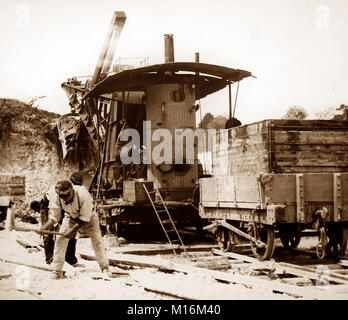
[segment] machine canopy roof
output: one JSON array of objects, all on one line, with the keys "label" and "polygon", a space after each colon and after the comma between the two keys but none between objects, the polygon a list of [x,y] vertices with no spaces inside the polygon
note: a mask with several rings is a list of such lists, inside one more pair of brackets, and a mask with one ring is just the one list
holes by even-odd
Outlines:
[{"label": "machine canopy roof", "polygon": [[110,76],[100,82],[83,97],[88,98],[119,91],[145,91],[147,86],[166,83],[184,83],[193,84],[197,87],[196,94],[196,99],[200,99],[206,96],[222,89],[230,82],[236,82],[253,75],[250,72],[243,70],[236,69],[210,64],[191,62],[174,62],[170,63],[159,64],[135,69],[125,70]]}]

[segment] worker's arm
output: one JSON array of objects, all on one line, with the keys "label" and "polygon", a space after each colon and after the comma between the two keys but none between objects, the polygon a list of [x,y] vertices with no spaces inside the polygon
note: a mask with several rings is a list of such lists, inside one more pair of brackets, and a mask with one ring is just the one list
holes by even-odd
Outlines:
[{"label": "worker's arm", "polygon": [[47,221],[42,225],[41,230],[50,230],[55,224],[59,223],[60,220],[62,216],[61,210],[59,209],[49,209],[49,212]]},{"label": "worker's arm", "polygon": [[54,220],[49,218],[46,222],[41,228],[40,230],[49,230],[57,223]]},{"label": "worker's arm", "polygon": [[63,235],[64,237],[69,238],[73,238],[75,237],[77,232],[81,227],[85,226],[88,222],[85,222],[81,220],[78,218],[74,219],[70,219],[74,221],[74,226],[67,230]]},{"label": "worker's arm", "polygon": [[78,217],[74,219],[69,219],[75,223],[73,227],[68,230],[64,233],[64,237],[71,238],[75,237],[78,230],[88,224],[92,216],[93,212],[93,200],[89,192],[85,189],[79,188],[80,189],[75,189],[76,195],[78,197],[79,209],[79,213]]},{"label": "worker's arm", "polygon": [[54,189],[50,189],[50,190],[47,194],[49,202],[48,203],[48,219],[47,223],[54,224],[58,223],[61,221],[62,217],[62,209],[60,201],[58,196]]}]

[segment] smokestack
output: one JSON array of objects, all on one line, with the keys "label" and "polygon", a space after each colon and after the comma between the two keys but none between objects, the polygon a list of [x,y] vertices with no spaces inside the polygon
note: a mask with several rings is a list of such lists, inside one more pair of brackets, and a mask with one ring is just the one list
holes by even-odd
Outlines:
[{"label": "smokestack", "polygon": [[199,52],[196,52],[195,55],[195,62],[198,63],[200,62]]},{"label": "smokestack", "polygon": [[166,34],[164,35],[165,57],[165,63],[174,62],[174,52],[173,35],[171,34]]}]

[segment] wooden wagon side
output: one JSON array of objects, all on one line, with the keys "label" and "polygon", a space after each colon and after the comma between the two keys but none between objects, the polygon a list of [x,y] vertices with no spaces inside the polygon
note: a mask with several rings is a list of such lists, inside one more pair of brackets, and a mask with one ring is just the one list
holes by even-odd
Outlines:
[{"label": "wooden wagon side", "polygon": [[212,163],[213,175],[235,175],[269,173],[316,173],[339,172],[348,172],[348,121],[332,120],[266,120],[226,130],[220,130],[213,138]]},{"label": "wooden wagon side", "polygon": [[[325,228],[327,234],[340,233],[333,246],[343,248],[343,238],[348,238],[348,230],[346,226],[348,218],[348,121],[304,120],[300,121],[278,120],[263,121],[219,132],[216,138],[216,147],[212,152],[213,177],[200,180],[200,217],[214,220],[215,226],[223,226],[231,232],[239,233],[236,227],[249,224],[247,230],[254,229],[253,234],[258,234],[255,230],[259,226],[266,229],[275,228],[285,233],[287,238],[292,238],[298,230],[314,226],[318,229]],[[267,245],[267,231],[262,244]],[[227,238],[223,231],[219,238]],[[244,233],[239,235],[247,237],[246,229]]]},{"label": "wooden wagon side", "polygon": [[11,207],[14,201],[19,200],[25,200],[25,176],[17,176],[4,174],[0,174],[0,228],[4,227],[7,214]]},{"label": "wooden wagon side", "polygon": [[210,219],[219,218],[241,221],[251,221],[250,212],[255,209],[260,211],[260,222],[265,224],[294,223],[313,223],[316,212],[324,207],[328,210],[326,222],[348,222],[348,173],[302,173],[300,174],[263,174],[259,175],[249,174],[237,176],[217,176],[200,180],[200,213],[201,217]]}]

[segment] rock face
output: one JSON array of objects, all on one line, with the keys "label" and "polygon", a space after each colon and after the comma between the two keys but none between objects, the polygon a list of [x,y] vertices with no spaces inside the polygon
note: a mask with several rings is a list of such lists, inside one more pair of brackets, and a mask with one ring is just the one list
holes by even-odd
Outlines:
[{"label": "rock face", "polygon": [[71,172],[79,169],[75,165],[63,162],[62,157],[62,149],[58,137],[56,122],[60,115],[35,108],[25,103],[12,99],[0,99],[0,173],[7,174],[22,175],[26,177],[26,202],[28,203],[33,200],[39,200],[47,190],[59,180],[69,178]]}]

